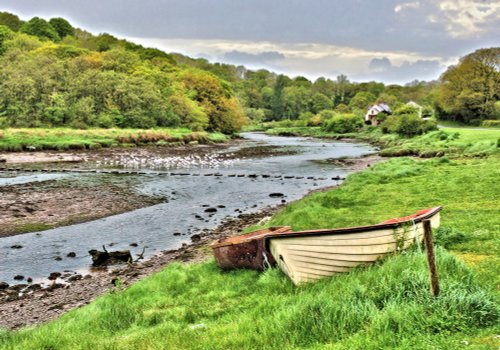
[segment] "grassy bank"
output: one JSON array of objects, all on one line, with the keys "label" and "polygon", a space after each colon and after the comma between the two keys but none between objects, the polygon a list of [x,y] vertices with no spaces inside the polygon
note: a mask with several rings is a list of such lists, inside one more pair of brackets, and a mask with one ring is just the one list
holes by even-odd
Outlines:
[{"label": "grassy bank", "polygon": [[320,127],[290,127],[286,128],[277,128],[267,129],[266,132],[271,135],[294,136],[307,136],[340,139],[348,138],[366,141],[372,143],[377,144],[383,147],[380,155],[387,156],[418,156],[424,158],[428,158],[438,156],[450,156],[454,157],[471,156],[483,156],[495,153],[500,150],[500,130],[493,128],[489,129],[451,128],[444,128],[419,136],[411,138],[406,138],[393,134],[384,134],[378,129],[368,129],[358,133],[342,134],[338,134],[326,132]]},{"label": "grassy bank", "polygon": [[112,147],[121,146],[130,147],[144,145],[173,146],[192,143],[205,143],[224,142],[228,140],[227,136],[220,133],[194,132],[186,128],[170,129],[165,128],[161,129],[148,130],[144,129],[88,129],[84,130],[65,128],[32,128],[20,129],[8,128],[10,129],[0,130],[0,151],[48,150],[61,150],[94,149],[105,147]]},{"label": "grassy bank", "polygon": [[459,158],[451,160],[445,157],[422,160],[395,158],[349,177],[341,188],[325,193],[315,194],[291,205],[275,216],[269,224],[290,224],[296,229],[345,226],[375,223],[391,217],[412,213],[417,209],[443,204],[442,227],[436,234],[438,269],[441,281],[442,295],[436,299],[429,297],[428,274],[424,255],[415,251],[391,257],[379,265],[296,288],[279,270],[271,270],[261,274],[253,271],[221,272],[212,261],[190,265],[173,265],[123,291],[114,291],[85,307],[70,312],[54,322],[34,328],[0,333],[0,346],[6,349],[335,349],[463,349],[494,349],[498,348],[499,294],[499,278],[497,268],[500,261],[500,200],[500,154],[496,154],[481,158]]}]

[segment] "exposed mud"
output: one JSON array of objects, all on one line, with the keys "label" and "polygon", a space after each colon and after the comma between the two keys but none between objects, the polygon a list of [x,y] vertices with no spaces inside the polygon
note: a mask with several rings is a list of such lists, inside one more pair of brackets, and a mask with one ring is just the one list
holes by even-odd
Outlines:
[{"label": "exposed mud", "polygon": [[329,159],[318,161],[314,161],[321,164],[332,164],[341,167],[354,171],[359,171],[371,166],[371,165],[383,160],[385,158],[378,155],[367,155],[367,156],[355,158],[343,158]]},{"label": "exposed mud", "polygon": [[113,215],[164,202],[165,198],[149,196],[137,193],[124,185],[106,183],[94,184],[75,183],[68,180],[49,180],[51,181],[34,182],[0,187],[0,237],[5,237],[22,233],[36,231],[88,221]]}]

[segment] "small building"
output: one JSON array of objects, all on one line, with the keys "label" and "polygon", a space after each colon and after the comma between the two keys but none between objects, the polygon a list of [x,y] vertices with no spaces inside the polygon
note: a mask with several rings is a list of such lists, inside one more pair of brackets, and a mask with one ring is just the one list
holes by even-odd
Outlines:
[{"label": "small building", "polygon": [[405,105],[410,106],[416,109],[420,118],[422,118],[422,111],[423,107],[417,103],[413,101],[410,101]]},{"label": "small building", "polygon": [[369,107],[368,111],[365,115],[365,123],[368,124],[375,125],[373,126],[378,125],[380,121],[377,117],[380,113],[382,113],[386,115],[388,115],[392,114],[392,112],[390,108],[387,104],[382,102],[382,103],[377,104]]}]

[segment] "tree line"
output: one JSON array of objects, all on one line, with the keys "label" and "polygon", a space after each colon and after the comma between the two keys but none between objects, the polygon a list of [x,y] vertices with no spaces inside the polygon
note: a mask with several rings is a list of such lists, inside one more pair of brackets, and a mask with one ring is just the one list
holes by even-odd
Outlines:
[{"label": "tree line", "polygon": [[26,22],[7,12],[0,12],[0,126],[33,127],[37,126],[106,127],[139,127],[143,128],[185,126],[195,130],[210,130],[232,133],[238,131],[247,120],[254,122],[301,119],[313,124],[341,113],[364,114],[368,106],[378,102],[385,102],[395,109],[412,100],[423,106],[426,116],[435,113],[438,118],[476,124],[487,119],[500,119],[499,95],[500,91],[500,48],[482,49],[466,56],[456,65],[449,68],[438,81],[428,82],[415,81],[405,85],[388,85],[378,82],[354,83],[343,74],[333,79],[321,77],[313,81],[301,76],[292,78],[265,70],[252,71],[244,67],[210,62],[135,44],[106,33],[95,35],[73,26],[63,18],[44,19],[35,17]]}]

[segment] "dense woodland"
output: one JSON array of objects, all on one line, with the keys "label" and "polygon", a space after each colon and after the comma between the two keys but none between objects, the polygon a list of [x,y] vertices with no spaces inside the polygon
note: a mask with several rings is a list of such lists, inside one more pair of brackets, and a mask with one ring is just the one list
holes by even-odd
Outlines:
[{"label": "dense woodland", "polygon": [[99,127],[139,127],[143,128],[187,126],[193,130],[219,131],[230,134],[237,131],[247,122],[290,120],[302,121],[306,125],[321,125],[339,114],[362,115],[372,103],[384,101],[394,110],[413,100],[423,106],[424,115],[478,125],[483,121],[500,119],[500,48],[482,49],[463,57],[457,65],[449,68],[438,81],[430,82],[415,81],[404,86],[383,84],[378,82],[354,83],[342,74],[334,80],[322,77],[312,82],[302,76],[292,78],[265,70],[251,71],[243,67],[209,62],[204,59],[194,59],[181,55],[144,47],[105,33],[96,35],[74,27],[65,19],[53,18],[48,21],[37,17],[25,22],[12,14],[0,11],[0,127],[72,126],[76,128]]}]

